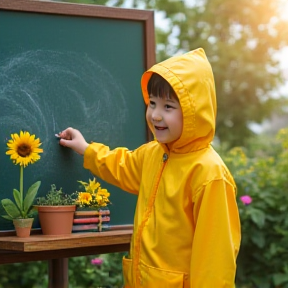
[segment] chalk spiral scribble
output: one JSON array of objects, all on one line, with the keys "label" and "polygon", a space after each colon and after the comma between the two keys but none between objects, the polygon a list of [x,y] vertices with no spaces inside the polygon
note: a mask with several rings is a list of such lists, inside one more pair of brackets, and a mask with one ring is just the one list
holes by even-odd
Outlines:
[{"label": "chalk spiral scribble", "polygon": [[69,126],[75,127],[82,131],[88,141],[94,140],[116,146],[117,138],[121,137],[122,127],[126,121],[127,109],[124,96],[125,92],[122,86],[114,79],[110,72],[84,54],[78,53],[64,53],[47,50],[37,50],[24,52],[0,62],[0,132],[2,144],[11,133],[18,132],[22,129],[34,134],[41,138],[44,149],[51,153],[44,153],[43,157],[47,167],[53,167],[50,162],[53,157],[53,150],[51,146],[56,144],[51,140],[54,134]]}]

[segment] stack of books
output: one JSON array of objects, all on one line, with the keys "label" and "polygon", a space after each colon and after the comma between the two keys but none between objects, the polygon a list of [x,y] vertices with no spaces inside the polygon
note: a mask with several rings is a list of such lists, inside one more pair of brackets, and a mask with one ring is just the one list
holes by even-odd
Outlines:
[{"label": "stack of books", "polygon": [[73,223],[72,232],[97,232],[97,231],[101,232],[101,231],[109,229],[110,215],[110,210],[106,209],[108,210],[101,210],[97,211],[93,210],[89,211],[75,211]]}]

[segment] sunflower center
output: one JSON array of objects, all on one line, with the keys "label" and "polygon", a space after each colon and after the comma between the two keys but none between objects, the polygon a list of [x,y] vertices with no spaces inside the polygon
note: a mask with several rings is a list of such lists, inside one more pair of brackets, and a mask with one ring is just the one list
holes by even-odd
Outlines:
[{"label": "sunflower center", "polygon": [[26,157],[30,155],[31,153],[31,146],[26,144],[21,144],[23,145],[19,145],[17,151],[18,154],[22,157]]}]

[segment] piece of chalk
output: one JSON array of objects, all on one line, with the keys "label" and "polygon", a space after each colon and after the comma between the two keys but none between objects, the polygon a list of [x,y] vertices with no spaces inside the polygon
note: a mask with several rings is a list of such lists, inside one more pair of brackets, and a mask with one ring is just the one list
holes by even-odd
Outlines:
[{"label": "piece of chalk", "polygon": [[59,139],[61,138],[59,134],[55,134],[55,137]]}]

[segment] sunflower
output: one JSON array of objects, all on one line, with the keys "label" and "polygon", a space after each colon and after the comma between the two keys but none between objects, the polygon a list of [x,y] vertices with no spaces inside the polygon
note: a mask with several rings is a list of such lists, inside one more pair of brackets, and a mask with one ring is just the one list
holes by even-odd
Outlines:
[{"label": "sunflower", "polygon": [[7,141],[8,150],[5,154],[10,155],[10,158],[15,165],[19,164],[20,171],[19,192],[17,189],[13,189],[13,195],[15,202],[8,198],[0,200],[2,205],[7,214],[2,216],[6,219],[11,220],[21,218],[19,219],[31,218],[33,214],[33,203],[39,188],[41,184],[41,181],[38,181],[31,185],[27,192],[25,194],[23,187],[24,169],[28,164],[32,164],[40,159],[38,153],[42,153],[44,149],[38,148],[41,144],[39,139],[35,139],[35,135],[31,135],[27,132],[20,131],[20,135],[16,134],[18,133],[11,134],[11,140]]},{"label": "sunflower", "polygon": [[20,131],[20,135],[16,134],[18,133],[11,134],[11,138],[13,138],[8,141],[7,145],[9,150],[5,153],[10,156],[10,158],[16,166],[18,164],[25,167],[29,164],[33,164],[34,163],[40,159],[40,157],[39,153],[43,153],[43,149],[39,148],[39,146],[43,143],[40,143],[40,139],[39,138],[35,139],[35,135],[30,135],[30,133],[25,131]]}]

